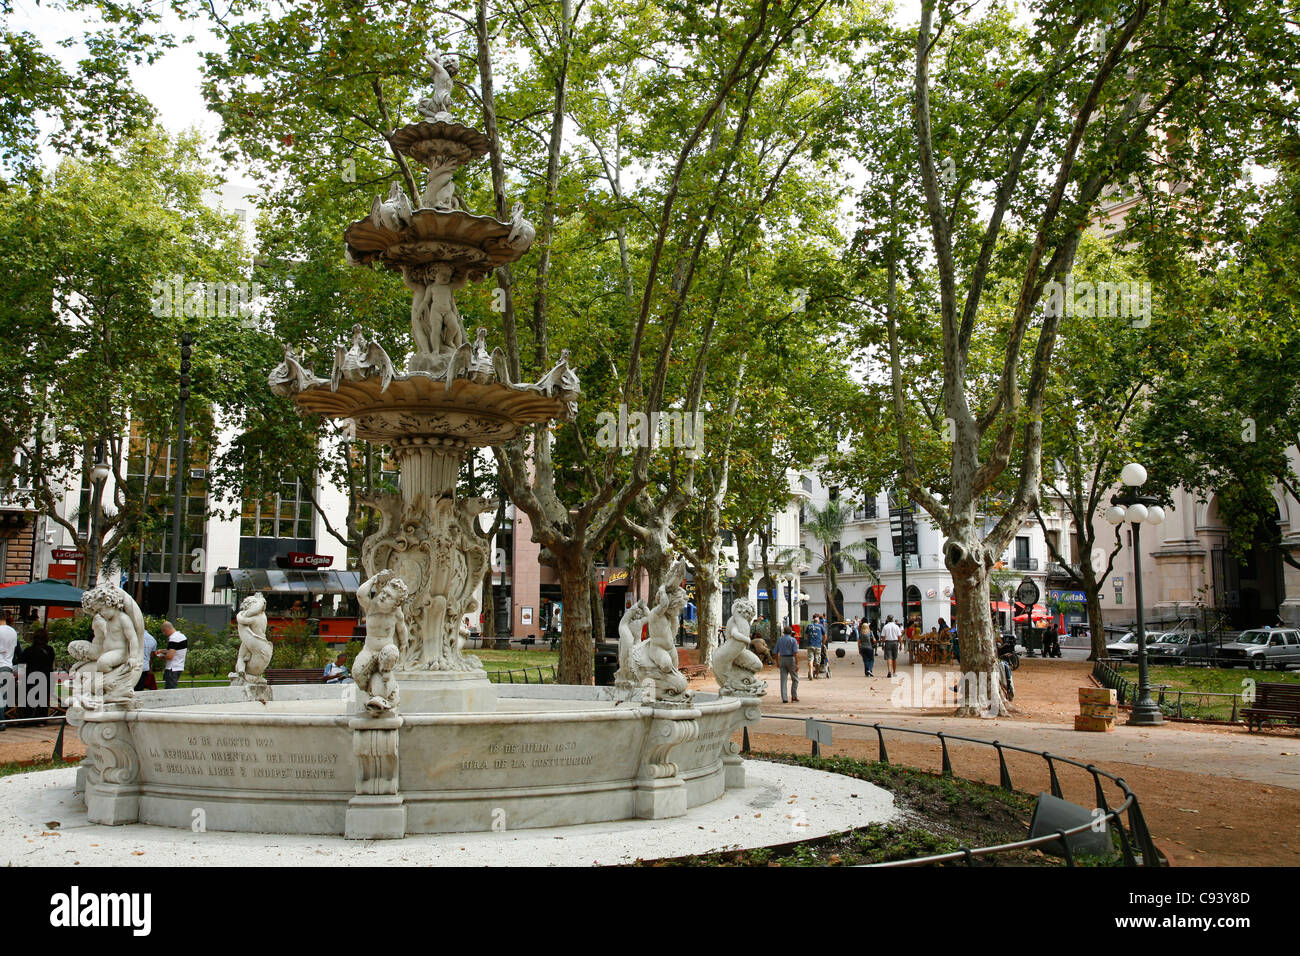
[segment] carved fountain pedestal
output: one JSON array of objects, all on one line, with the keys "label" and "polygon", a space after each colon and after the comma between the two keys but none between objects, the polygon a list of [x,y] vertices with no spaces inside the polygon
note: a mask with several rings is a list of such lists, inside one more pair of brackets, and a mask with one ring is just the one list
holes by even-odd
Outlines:
[{"label": "carved fountain pedestal", "polygon": [[404,650],[397,674],[403,710],[436,713],[494,710],[496,694],[477,658],[461,653],[458,624],[478,609],[474,594],[490,563],[489,541],[479,529],[478,515],[495,510],[497,502],[481,498],[457,498],[454,488],[462,457],[474,447],[509,440],[526,424],[547,422],[565,411],[563,402],[531,390],[457,379],[449,387],[422,372],[396,376],[385,389],[376,377],[341,383],[336,391],[320,386],[302,390],[293,397],[303,411],[354,420],[357,437],[391,446],[399,468],[401,492],[369,499],[381,516],[379,529],[367,538],[360,557],[368,576],[389,568],[409,586],[405,614],[412,638]]}]

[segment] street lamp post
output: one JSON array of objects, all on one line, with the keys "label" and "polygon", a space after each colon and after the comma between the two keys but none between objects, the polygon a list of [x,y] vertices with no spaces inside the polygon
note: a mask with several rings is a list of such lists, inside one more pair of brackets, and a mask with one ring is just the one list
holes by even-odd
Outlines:
[{"label": "street lamp post", "polygon": [[178,578],[180,571],[180,546],[185,484],[184,466],[186,438],[186,403],[190,393],[190,364],[192,336],[189,332],[183,332],[181,339],[181,355],[178,400],[177,438],[173,450],[173,465],[175,482],[171,539],[172,563],[169,584],[168,614],[174,621],[177,617]]},{"label": "street lamp post", "polygon": [[96,446],[96,460],[91,471],[92,491],[89,551],[87,569],[87,587],[96,587],[99,570],[99,521],[102,508],[102,499],[104,485],[110,473],[110,469],[104,460],[104,444],[101,439]]},{"label": "street lamp post", "polygon": [[1116,526],[1128,520],[1132,524],[1135,582],[1138,682],[1137,698],[1133,702],[1129,725],[1154,726],[1164,722],[1158,705],[1151,699],[1144,623],[1140,531],[1143,522],[1157,527],[1164,519],[1164,511],[1157,498],[1139,495],[1138,489],[1147,479],[1146,469],[1141,464],[1131,463],[1124,466],[1121,476],[1125,488],[1111,498],[1112,507],[1105,513],[1106,520]]}]

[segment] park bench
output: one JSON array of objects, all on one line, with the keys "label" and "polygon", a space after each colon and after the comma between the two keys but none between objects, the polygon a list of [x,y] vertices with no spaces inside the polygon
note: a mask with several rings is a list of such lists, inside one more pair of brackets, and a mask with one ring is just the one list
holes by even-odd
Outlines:
[{"label": "park bench", "polygon": [[278,669],[267,669],[264,674],[268,684],[296,684],[325,683],[323,668],[280,668]]},{"label": "park bench", "polygon": [[679,666],[680,673],[689,678],[704,675],[709,671],[710,667],[706,664],[688,664]]},{"label": "park bench", "polygon": [[1259,683],[1255,686],[1256,696],[1253,705],[1243,709],[1241,713],[1247,721],[1249,729],[1253,732],[1257,725],[1261,730],[1265,722],[1279,720],[1291,724],[1300,725],[1300,684]]},{"label": "park bench", "polygon": [[531,634],[524,638],[520,639],[518,643],[522,646],[531,646],[536,644],[536,636]]}]

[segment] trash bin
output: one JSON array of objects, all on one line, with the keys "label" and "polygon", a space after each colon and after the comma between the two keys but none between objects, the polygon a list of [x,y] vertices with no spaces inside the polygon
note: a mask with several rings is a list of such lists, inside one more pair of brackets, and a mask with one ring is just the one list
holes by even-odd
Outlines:
[{"label": "trash bin", "polygon": [[594,683],[598,686],[613,686],[615,673],[619,665],[619,648],[617,643],[603,643],[596,646],[594,662]]}]

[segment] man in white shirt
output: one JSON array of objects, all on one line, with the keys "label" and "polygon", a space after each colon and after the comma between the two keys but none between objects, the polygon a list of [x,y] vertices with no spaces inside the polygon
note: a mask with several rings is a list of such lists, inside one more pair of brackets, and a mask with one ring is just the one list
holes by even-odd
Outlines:
[{"label": "man in white shirt", "polygon": [[16,631],[11,625],[11,616],[7,612],[0,627],[0,732],[7,729],[4,719],[11,702],[9,693],[10,687],[16,685],[13,673],[13,659],[17,645],[18,636]]},{"label": "man in white shirt", "polygon": [[884,641],[884,656],[888,670],[887,677],[895,677],[899,648],[899,639],[902,634],[902,629],[894,620],[891,614],[882,630],[882,637]]},{"label": "man in white shirt", "polygon": [[180,675],[183,671],[187,650],[187,638],[182,632],[178,631],[170,621],[164,621],[161,626],[162,633],[167,641],[167,648],[156,652],[164,657],[166,661],[164,670],[165,688],[170,689],[178,688]]}]

